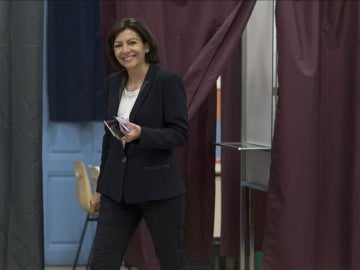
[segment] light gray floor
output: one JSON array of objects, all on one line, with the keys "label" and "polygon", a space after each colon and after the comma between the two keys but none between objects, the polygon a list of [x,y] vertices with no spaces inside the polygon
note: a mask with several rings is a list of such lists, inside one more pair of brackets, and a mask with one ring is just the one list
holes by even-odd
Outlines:
[{"label": "light gray floor", "polygon": [[[45,270],[72,270],[72,267],[45,267]],[[85,270],[85,267],[78,267],[75,269],[80,270]]]},{"label": "light gray floor", "polygon": [[[72,270],[72,267],[45,267],[45,270]],[[80,270],[85,270],[85,267],[78,267],[75,269]]]},{"label": "light gray floor", "polygon": [[[62,267],[58,266],[60,267],[45,267],[45,270],[72,270],[72,267]],[[76,267],[76,270],[85,270],[85,267]],[[130,269],[123,267],[119,270],[130,270]]]}]

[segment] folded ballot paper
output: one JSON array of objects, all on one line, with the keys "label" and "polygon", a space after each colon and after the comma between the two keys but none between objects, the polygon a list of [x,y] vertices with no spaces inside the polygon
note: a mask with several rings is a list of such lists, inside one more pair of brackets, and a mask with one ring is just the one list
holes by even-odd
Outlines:
[{"label": "folded ballot paper", "polygon": [[124,124],[123,120],[125,119],[121,117],[115,117],[115,118],[126,132],[130,132],[130,128]]},{"label": "folded ballot paper", "polygon": [[106,120],[105,119],[104,123],[109,130],[112,134],[115,137],[120,140],[124,135],[123,134],[120,130],[119,125],[120,124],[126,132],[130,132],[130,128],[126,126],[123,122],[121,117],[114,117],[114,119]]}]

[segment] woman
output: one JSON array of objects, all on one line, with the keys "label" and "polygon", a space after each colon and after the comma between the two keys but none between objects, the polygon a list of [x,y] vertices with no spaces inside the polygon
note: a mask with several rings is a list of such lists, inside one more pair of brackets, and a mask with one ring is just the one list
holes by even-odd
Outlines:
[{"label": "woman", "polygon": [[185,200],[185,187],[175,159],[174,148],[185,144],[188,138],[188,127],[185,91],[183,81],[178,75],[158,66],[159,56],[156,43],[150,31],[141,21],[131,18],[125,18],[113,26],[108,36],[106,47],[108,56],[113,65],[120,71],[110,75],[108,79],[108,96],[107,119],[113,119],[115,115],[122,118],[129,131],[118,125],[122,135],[121,139],[115,138],[107,128],[103,139],[101,164],[97,190],[90,203],[94,213],[99,209],[98,223],[95,238],[94,252],[91,266],[92,270],[119,269],[129,241],[142,218],[144,219],[153,241],[156,253],[162,270],[178,270],[189,269],[186,261],[183,235]]}]

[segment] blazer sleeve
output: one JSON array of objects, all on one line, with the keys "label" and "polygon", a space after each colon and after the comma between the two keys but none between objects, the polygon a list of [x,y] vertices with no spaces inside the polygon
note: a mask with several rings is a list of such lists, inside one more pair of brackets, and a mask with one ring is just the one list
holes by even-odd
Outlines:
[{"label": "blazer sleeve", "polygon": [[173,148],[185,144],[188,139],[188,122],[186,102],[186,96],[184,83],[181,77],[174,73],[169,73],[160,79],[164,81],[160,84],[162,87],[162,100],[158,101],[163,103],[163,114],[158,116],[163,118],[163,128],[154,128],[142,126],[141,135],[138,143],[138,147],[164,149]]}]

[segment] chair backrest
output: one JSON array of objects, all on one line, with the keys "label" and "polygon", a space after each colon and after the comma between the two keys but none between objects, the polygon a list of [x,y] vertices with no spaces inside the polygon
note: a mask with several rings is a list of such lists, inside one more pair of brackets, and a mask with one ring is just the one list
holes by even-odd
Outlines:
[{"label": "chair backrest", "polygon": [[75,174],[77,181],[77,195],[80,206],[88,213],[89,213],[90,209],[90,202],[92,195],[92,193],[89,179],[87,171],[85,165],[83,161],[76,160],[75,162],[74,160],[74,166]]},{"label": "chair backrest", "polygon": [[92,165],[88,165],[89,168],[91,172],[91,177],[94,183],[95,187],[96,187],[97,182],[100,171],[100,168],[97,166]]}]

